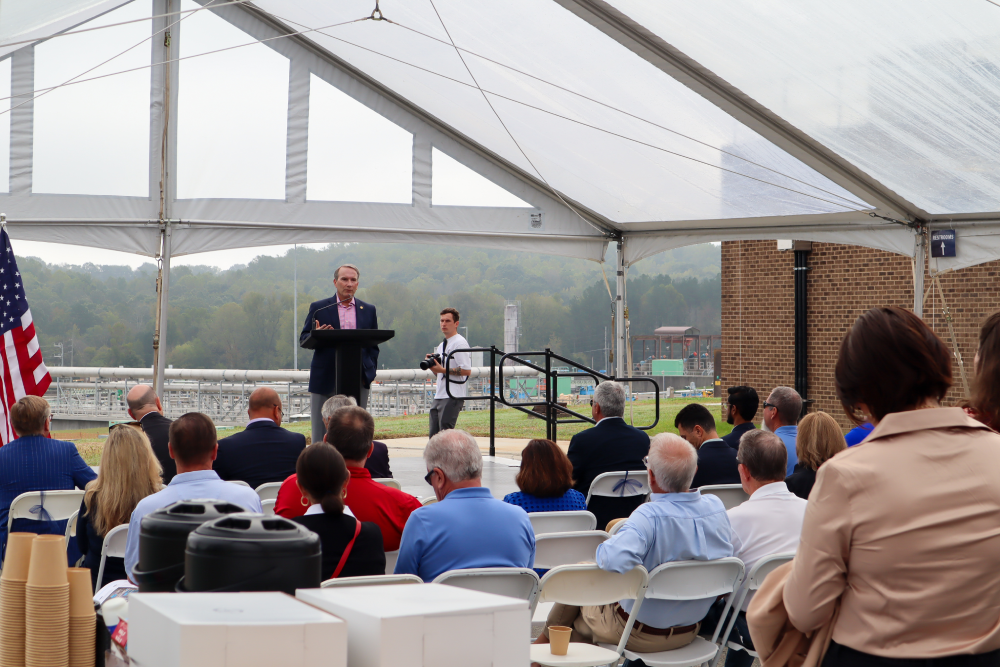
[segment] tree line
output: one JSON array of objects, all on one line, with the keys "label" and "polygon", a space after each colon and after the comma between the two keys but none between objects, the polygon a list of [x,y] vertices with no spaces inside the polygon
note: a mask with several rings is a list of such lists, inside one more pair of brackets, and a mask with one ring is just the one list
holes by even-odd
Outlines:
[{"label": "tree line", "polygon": [[[587,364],[602,366],[605,340],[611,340],[611,296],[616,292],[613,271],[605,278],[596,262],[505,251],[436,246],[365,244],[331,244],[323,249],[299,248],[280,257],[260,256],[248,264],[221,270],[203,266],[182,266],[171,269],[167,335],[168,363],[178,368],[218,368],[285,369],[293,367],[293,352],[310,302],[333,295],[332,274],[337,265],[348,262],[361,267],[359,298],[377,305],[380,327],[396,330],[396,337],[382,348],[379,365],[386,368],[412,368],[440,339],[438,312],[448,305],[461,311],[462,332],[474,346],[503,345],[504,301],[521,301],[521,351],[548,348]],[[152,363],[152,340],[155,323],[155,267],[149,263],[137,269],[121,266],[53,266],[38,258],[22,257],[18,260],[43,353],[49,365],[149,367]],[[675,250],[643,260],[629,270],[627,290],[632,335],[647,334],[662,325],[698,326],[703,333],[720,333],[720,248],[706,245]],[[293,317],[293,263],[298,274],[298,308]],[[298,349],[298,368],[308,368],[312,352]]]}]

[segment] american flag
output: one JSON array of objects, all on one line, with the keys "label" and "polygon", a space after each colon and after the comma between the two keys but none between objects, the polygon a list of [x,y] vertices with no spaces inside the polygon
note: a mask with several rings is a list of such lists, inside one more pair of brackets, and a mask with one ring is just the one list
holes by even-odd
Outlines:
[{"label": "american flag", "polygon": [[2,340],[0,344],[0,365],[2,369],[0,380],[0,445],[4,445],[15,438],[9,419],[9,409],[18,400],[27,395],[43,396],[51,382],[51,377],[44,363],[20,273],[17,266],[7,231],[4,227],[0,232],[0,329]]}]

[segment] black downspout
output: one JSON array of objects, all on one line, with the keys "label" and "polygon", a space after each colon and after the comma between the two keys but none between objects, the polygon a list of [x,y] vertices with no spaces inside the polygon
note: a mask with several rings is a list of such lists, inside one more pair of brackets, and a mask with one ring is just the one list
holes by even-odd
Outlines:
[{"label": "black downspout", "polygon": [[795,241],[793,245],[794,255],[794,306],[795,310],[794,323],[794,367],[795,389],[803,400],[802,416],[805,415],[811,402],[808,397],[808,335],[807,331],[808,311],[808,290],[807,273],[809,269],[808,264],[808,257],[811,251],[811,242]]}]

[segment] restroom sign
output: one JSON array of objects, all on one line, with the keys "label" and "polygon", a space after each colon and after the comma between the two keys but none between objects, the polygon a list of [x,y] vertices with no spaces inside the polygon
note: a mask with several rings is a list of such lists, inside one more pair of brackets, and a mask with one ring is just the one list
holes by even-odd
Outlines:
[{"label": "restroom sign", "polygon": [[940,230],[931,232],[931,257],[956,257],[956,234],[954,230]]}]

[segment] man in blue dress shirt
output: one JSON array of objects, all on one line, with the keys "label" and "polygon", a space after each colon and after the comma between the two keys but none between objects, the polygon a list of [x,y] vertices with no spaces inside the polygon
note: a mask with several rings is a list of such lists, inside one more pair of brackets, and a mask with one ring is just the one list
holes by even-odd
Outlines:
[{"label": "man in blue dress shirt", "polygon": [[131,516],[126,547],[125,568],[130,580],[139,558],[139,539],[142,518],[148,514],[178,501],[198,499],[207,499],[229,501],[253,512],[262,513],[260,498],[254,490],[245,486],[223,481],[212,468],[218,450],[217,433],[214,424],[208,416],[201,413],[194,412],[183,415],[172,423],[169,430],[168,451],[177,466],[177,473],[164,489],[139,501]]},{"label": "man in blue dress shirt", "polygon": [[[52,439],[50,433],[50,409],[46,400],[36,396],[25,396],[11,406],[10,421],[17,438],[0,449],[0,543],[5,550],[10,504],[22,493],[41,491],[82,489],[97,476],[81,457],[74,443]],[[45,500],[42,496],[37,520],[17,519],[12,524],[12,531],[44,534],[64,534],[67,521],[45,521],[44,510]]]},{"label": "man in blue dress shirt", "polygon": [[797,462],[796,446],[797,430],[797,424],[801,415],[803,403],[801,396],[793,389],[789,387],[776,387],[772,391],[763,405],[763,422],[765,427],[774,433],[784,442],[788,455],[786,476],[791,475]]},{"label": "man in blue dress shirt", "polygon": [[439,502],[415,510],[410,516],[403,530],[395,574],[415,574],[427,583],[444,572],[456,569],[491,567],[531,568],[534,563],[535,545],[534,532],[526,512],[521,508],[495,499],[481,483],[483,460],[476,440],[468,432],[453,429],[440,432],[430,439],[424,451],[424,458],[428,473],[425,478],[431,485]]},{"label": "man in blue dress shirt", "polygon": [[[662,433],[651,441],[648,462],[652,500],[635,510],[616,534],[596,549],[596,564],[603,570],[619,573],[628,572],[640,565],[651,571],[663,563],[688,560],[708,561],[732,556],[731,527],[725,508],[716,496],[688,492],[697,466],[697,454],[693,446],[677,435]],[[635,627],[627,643],[628,650],[645,653],[677,649],[691,643],[697,635],[702,621],[715,599],[715,597],[696,600],[676,601],[648,599],[643,601]],[[548,626],[567,626],[573,628],[572,641],[578,642],[618,644],[635,600],[622,600],[617,603],[595,606],[578,607],[555,604],[547,619],[546,628],[535,643],[546,643]]]}]

